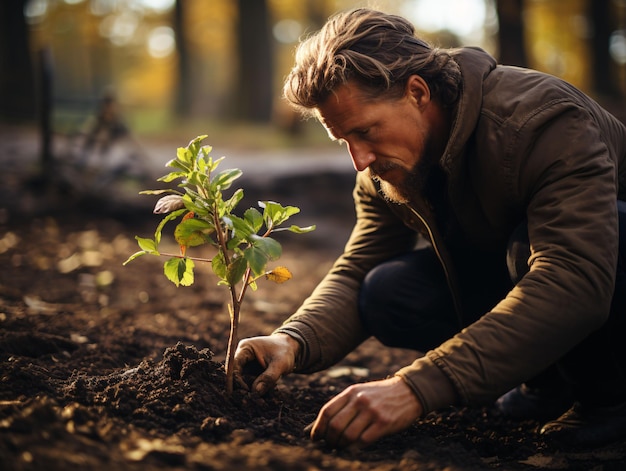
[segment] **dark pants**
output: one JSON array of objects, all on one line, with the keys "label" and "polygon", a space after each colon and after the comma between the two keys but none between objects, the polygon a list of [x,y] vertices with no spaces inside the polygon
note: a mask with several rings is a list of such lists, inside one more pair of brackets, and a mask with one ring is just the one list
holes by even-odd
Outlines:
[{"label": "dark pants", "polygon": [[[369,332],[387,346],[413,349],[423,353],[437,346],[493,308],[528,270],[527,262],[530,252],[526,224],[518,226],[511,237],[505,260],[488,253],[461,251],[453,255],[465,317],[460,323],[456,316],[443,270],[432,248],[416,250],[379,265],[368,274],[361,288],[359,310],[362,321]],[[615,289],[609,318],[605,324],[568,353],[537,382],[545,381],[555,371],[572,386],[579,400],[610,403],[626,400],[626,203],[618,201],[620,245]]]}]

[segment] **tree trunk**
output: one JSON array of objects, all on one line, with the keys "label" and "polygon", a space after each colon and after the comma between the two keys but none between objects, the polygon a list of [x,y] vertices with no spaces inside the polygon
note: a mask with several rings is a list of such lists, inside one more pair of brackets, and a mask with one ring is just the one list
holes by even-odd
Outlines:
[{"label": "tree trunk", "polygon": [[266,0],[238,0],[239,18],[237,28],[239,68],[237,94],[235,98],[235,108],[236,118],[247,121],[258,122],[270,122],[272,115],[273,91],[273,56],[269,9]]},{"label": "tree trunk", "polygon": [[591,56],[592,60],[591,69],[592,73],[593,89],[596,94],[606,97],[617,97],[619,94],[614,79],[609,48],[609,41],[612,30],[610,18],[610,4],[609,0],[594,0],[588,2],[589,11],[588,15],[592,25],[591,47],[592,51]]},{"label": "tree trunk", "polygon": [[185,21],[184,17],[185,13],[183,0],[176,0],[173,21],[178,60],[177,69],[177,85],[175,102],[174,107],[175,114],[180,117],[188,116],[191,112],[192,101],[192,88],[189,51],[184,29]]},{"label": "tree trunk", "polygon": [[499,63],[507,65],[512,65],[524,67],[528,66],[524,37],[523,16],[524,0],[497,0],[496,2],[499,24],[498,38],[499,44]]},{"label": "tree trunk", "polygon": [[36,101],[34,69],[29,43],[29,31],[23,14],[26,0],[5,0],[0,2],[0,117],[15,121],[33,121],[36,116]]}]

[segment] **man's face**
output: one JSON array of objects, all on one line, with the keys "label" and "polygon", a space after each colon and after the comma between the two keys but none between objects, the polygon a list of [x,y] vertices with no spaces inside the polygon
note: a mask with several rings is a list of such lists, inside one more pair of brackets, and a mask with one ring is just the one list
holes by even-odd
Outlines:
[{"label": "man's face", "polygon": [[368,171],[373,179],[380,181],[382,190],[387,198],[393,201],[403,203],[408,202],[410,195],[419,190],[422,183],[437,157],[430,154],[431,140],[430,126],[422,99],[409,92],[399,99],[367,100],[355,84],[340,85],[317,110],[319,119],[326,129],[331,139],[346,143],[356,171]]}]

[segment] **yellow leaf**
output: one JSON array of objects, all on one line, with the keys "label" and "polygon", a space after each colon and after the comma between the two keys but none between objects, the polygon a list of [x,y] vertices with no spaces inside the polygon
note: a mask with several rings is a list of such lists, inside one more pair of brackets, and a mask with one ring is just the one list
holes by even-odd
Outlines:
[{"label": "yellow leaf", "polygon": [[269,272],[265,273],[266,279],[267,279],[276,283],[283,283],[291,279],[292,275],[290,271],[285,267],[277,267]]}]

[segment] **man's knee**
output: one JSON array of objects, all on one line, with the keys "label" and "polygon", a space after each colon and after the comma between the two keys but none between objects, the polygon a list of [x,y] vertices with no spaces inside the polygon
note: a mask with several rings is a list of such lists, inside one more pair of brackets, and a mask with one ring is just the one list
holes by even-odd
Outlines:
[{"label": "man's knee", "polygon": [[435,254],[429,249],[423,249],[402,255],[376,266],[366,275],[360,290],[359,306],[361,313],[367,313],[388,317],[389,311],[399,307],[413,308],[419,310],[439,303],[442,296],[448,296],[449,292],[443,271]]},{"label": "man's knee", "polygon": [[454,333],[455,326],[452,302],[443,271],[434,253],[428,248],[404,255],[381,264],[369,272],[361,287],[359,302],[359,312],[362,322],[369,333],[378,338],[384,345],[422,350],[427,347],[431,348]]}]

